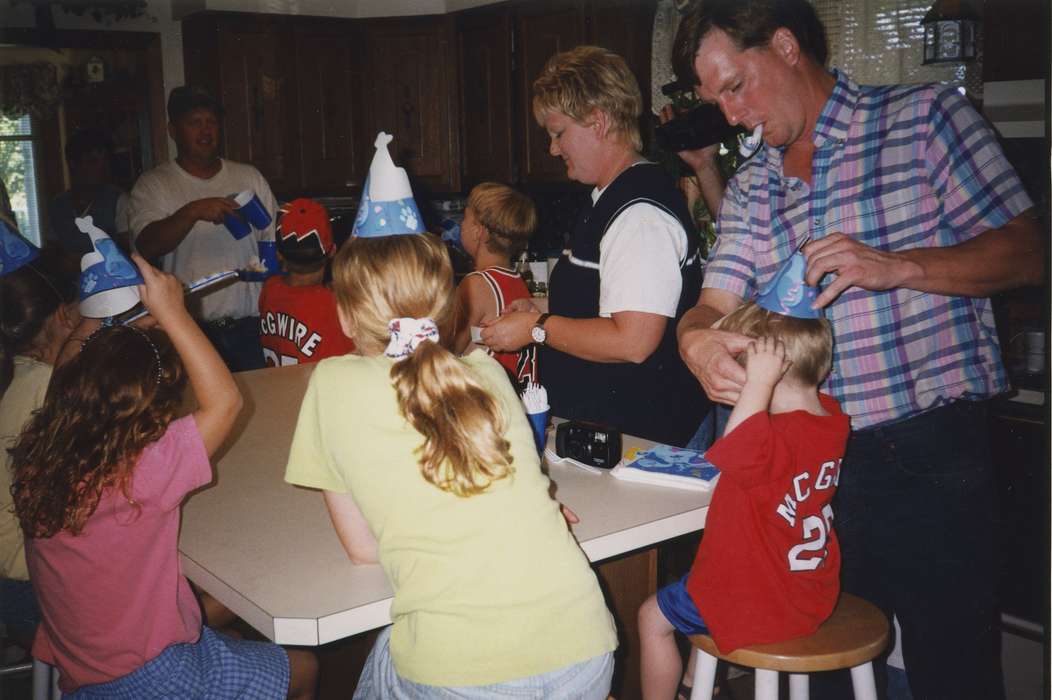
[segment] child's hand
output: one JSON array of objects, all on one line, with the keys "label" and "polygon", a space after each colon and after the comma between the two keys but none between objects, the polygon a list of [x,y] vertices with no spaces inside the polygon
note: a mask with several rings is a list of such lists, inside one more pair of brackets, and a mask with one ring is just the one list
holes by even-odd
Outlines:
[{"label": "child's hand", "polygon": [[746,350],[746,382],[773,387],[781,378],[791,363],[786,359],[784,343],[773,338],[761,337],[750,343]]},{"label": "child's hand", "polygon": [[186,314],[183,285],[175,276],[158,270],[136,253],[132,253],[132,259],[139,269],[145,283],[138,287],[143,304],[150,313],[163,328],[168,322],[182,314]]}]

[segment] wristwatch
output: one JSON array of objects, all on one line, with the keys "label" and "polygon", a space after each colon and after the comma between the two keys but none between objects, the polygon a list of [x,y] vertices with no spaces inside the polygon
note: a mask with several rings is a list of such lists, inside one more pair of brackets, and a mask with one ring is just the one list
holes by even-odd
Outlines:
[{"label": "wristwatch", "polygon": [[548,312],[540,314],[531,330],[531,335],[532,339],[535,343],[542,344],[546,344],[547,334],[544,325],[550,315]]}]

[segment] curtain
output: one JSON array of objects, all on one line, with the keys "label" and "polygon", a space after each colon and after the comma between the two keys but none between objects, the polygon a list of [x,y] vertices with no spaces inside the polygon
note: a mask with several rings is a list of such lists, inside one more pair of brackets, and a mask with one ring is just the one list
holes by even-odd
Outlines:
[{"label": "curtain", "polygon": [[38,63],[16,64],[0,66],[0,113],[11,119],[18,119],[27,114],[35,118],[45,118],[53,115],[63,97],[57,68],[54,64],[43,62]]},{"label": "curtain", "polygon": [[971,98],[982,100],[981,66],[982,57],[980,36],[978,57],[970,63],[922,65],[923,30],[920,23],[934,0],[810,0],[826,28],[830,52],[829,66],[841,69],[861,84],[938,83],[964,87]]}]

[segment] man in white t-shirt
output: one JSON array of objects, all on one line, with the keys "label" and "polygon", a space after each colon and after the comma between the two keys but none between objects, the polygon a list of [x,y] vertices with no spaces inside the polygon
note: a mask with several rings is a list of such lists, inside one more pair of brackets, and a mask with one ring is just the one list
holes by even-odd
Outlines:
[{"label": "man in white t-shirt", "polygon": [[[247,189],[255,192],[273,220],[278,207],[268,184],[255,167],[219,158],[222,105],[201,88],[184,86],[173,89],[168,100],[169,134],[176,143],[177,157],[141,175],[131,193],[130,220],[135,248],[147,259],[159,260],[163,268],[186,283],[212,273],[232,269],[245,269],[259,259],[258,240],[273,240],[273,223],[263,231],[253,229],[251,234],[236,240],[222,222],[224,217],[238,208],[231,196]],[[259,341],[258,302],[261,283],[238,281],[201,295],[194,314],[232,371],[263,368],[263,356]]]}]

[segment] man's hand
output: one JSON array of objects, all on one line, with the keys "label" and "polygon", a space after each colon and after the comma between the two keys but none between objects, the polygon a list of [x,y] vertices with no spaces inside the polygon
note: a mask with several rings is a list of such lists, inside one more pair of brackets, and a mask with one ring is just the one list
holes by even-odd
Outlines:
[{"label": "man's hand", "polygon": [[212,197],[192,201],[183,206],[179,211],[179,215],[198,221],[206,221],[217,224],[222,223],[225,215],[234,215],[239,206],[233,199],[222,197]]},{"label": "man's hand", "polygon": [[540,314],[532,311],[518,311],[505,314],[494,320],[482,324],[481,336],[483,344],[492,350],[499,352],[511,352],[516,351],[532,342],[531,331]]},{"label": "man's hand", "polygon": [[750,342],[746,350],[746,382],[750,385],[755,385],[765,387],[773,387],[781,378],[789,367],[791,362],[786,358],[786,351],[783,343],[773,338],[762,337]]},{"label": "man's hand", "polygon": [[744,335],[708,328],[700,329],[696,328],[681,332],[679,347],[681,356],[688,367],[698,380],[705,392],[712,401],[732,405],[736,403],[741,390],[746,380],[746,370],[733,358],[749,346],[751,339]]},{"label": "man's hand", "polygon": [[[703,170],[718,169],[716,159],[719,152],[719,142],[700,149],[678,151],[677,154],[691,170],[697,173]],[[667,104],[662,109],[659,115],[659,120],[662,125],[672,120],[677,116],[671,104]]]},{"label": "man's hand", "polygon": [[808,243],[803,250],[807,262],[806,283],[815,287],[827,273],[834,273],[835,277],[823,290],[814,302],[814,308],[823,308],[832,302],[848,288],[854,286],[873,291],[882,291],[903,286],[905,280],[919,276],[921,272],[918,265],[900,254],[878,250],[838,232]]}]

